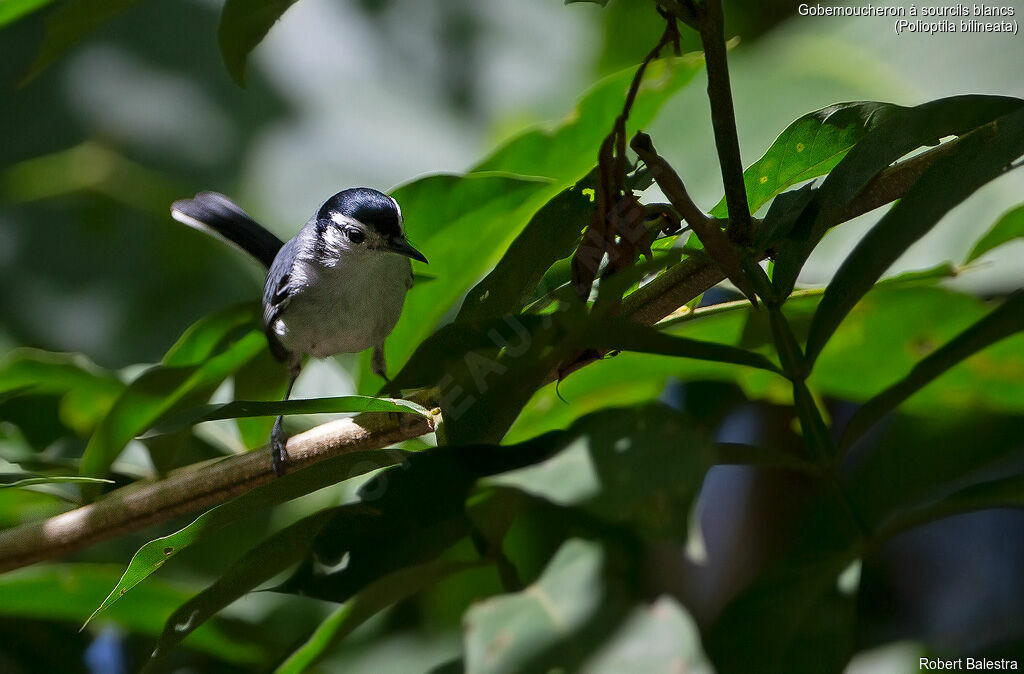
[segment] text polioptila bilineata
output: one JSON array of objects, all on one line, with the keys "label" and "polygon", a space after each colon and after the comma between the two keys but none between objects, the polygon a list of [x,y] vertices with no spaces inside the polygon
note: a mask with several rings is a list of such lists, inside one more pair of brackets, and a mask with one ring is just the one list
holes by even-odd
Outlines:
[{"label": "text polioptila bilineata", "polygon": [[[224,195],[202,191],[192,199],[176,201],[171,208],[173,218],[184,224],[218,234],[258,259],[269,271],[263,295],[263,325],[272,353],[291,369],[284,400],[288,399],[305,354],[320,358],[372,348],[372,372],[386,378],[384,342],[399,319],[406,293],[413,281],[410,258],[426,263],[427,259],[407,242],[401,210],[395,199],[371,188],[356,188],[340,191],[325,202],[296,236],[285,244]],[[282,476],[286,457],[281,415],[277,417],[272,431],[271,446],[275,473]]]}]

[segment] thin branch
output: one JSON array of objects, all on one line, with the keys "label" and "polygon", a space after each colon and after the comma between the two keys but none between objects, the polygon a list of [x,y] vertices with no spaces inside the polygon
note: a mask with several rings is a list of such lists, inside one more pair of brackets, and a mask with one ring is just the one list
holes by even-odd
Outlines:
[{"label": "thin branch", "polygon": [[[65,555],[96,543],[189,513],[217,505],[274,479],[269,451],[257,451],[235,457],[189,466],[160,481],[134,484],[110,493],[95,503],[50,518],[0,531],[0,572]],[[409,415],[365,415],[327,423],[290,439],[288,446],[290,466],[299,469],[347,452],[382,448],[432,432],[439,421],[438,415],[429,420]],[[725,279],[717,265],[707,258],[687,258],[624,299],[622,313],[650,326]],[[867,186],[842,215],[843,222],[901,197],[928,166],[949,149],[950,142],[886,169]],[[561,371],[562,377],[599,359],[603,354],[591,354]],[[430,407],[430,390],[418,401]],[[557,380],[559,372],[552,372],[545,383]]]},{"label": "thin branch", "polygon": [[[260,450],[236,456],[189,466],[158,482],[136,483],[110,493],[94,503],[47,519],[0,531],[0,572],[9,570],[70,553],[123,534],[185,514],[214,506],[276,479],[269,451]],[[360,450],[378,449],[431,432],[438,420],[437,416],[430,419],[408,414],[381,414],[377,413],[333,421],[291,438],[288,443],[289,470],[301,469],[328,458]]]},{"label": "thin branch", "polygon": [[724,23],[721,0],[706,0],[700,17],[700,34],[704,49],[708,80],[707,90],[710,104],[713,128],[730,222],[729,235],[734,242],[745,243],[749,240],[752,226],[748,200],[745,187],[727,62]]},{"label": "thin branch", "polygon": [[729,279],[756,305],[756,297],[753,289],[745,276],[739,252],[722,231],[717,221],[705,215],[692,201],[681,179],[664,158],[657,153],[648,134],[637,133],[632,141],[631,146],[648,167],[651,175],[673,205],[685,218],[708,252]]}]

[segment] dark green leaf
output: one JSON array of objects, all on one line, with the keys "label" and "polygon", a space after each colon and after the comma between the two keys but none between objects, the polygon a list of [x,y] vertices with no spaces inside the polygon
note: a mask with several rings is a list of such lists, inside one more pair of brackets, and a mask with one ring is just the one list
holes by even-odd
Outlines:
[{"label": "dark green leaf", "polygon": [[334,413],[406,413],[429,417],[431,413],[418,404],[407,400],[354,395],[327,398],[307,399],[294,399],[286,401],[235,401],[228,403],[209,404],[175,413],[158,422],[147,436],[169,434],[202,422],[215,420],[260,417],[275,417],[279,415],[292,415]]},{"label": "dark green leaf", "polygon": [[415,594],[421,590],[461,571],[479,566],[480,562],[470,562],[441,559],[406,568],[387,575],[369,585],[340,607],[320,625],[309,639],[275,670],[276,674],[301,674],[327,654],[353,631],[371,617],[387,607]]},{"label": "dark green leaf", "polygon": [[925,506],[898,512],[883,522],[876,536],[876,543],[880,543],[906,530],[935,520],[975,511],[998,508],[1024,508],[1024,475],[1014,475],[1001,479],[972,485],[956,492],[934,503]]},{"label": "dark green leaf", "polygon": [[[233,397],[238,400],[282,400],[289,380],[288,368],[276,359],[269,349],[261,353],[235,373],[234,380]],[[244,446],[248,449],[259,448],[267,443],[275,420],[268,417],[245,417],[235,419]]]},{"label": "dark green leaf", "polygon": [[545,458],[552,449],[549,439],[540,439],[536,442],[512,447],[436,447],[410,455],[407,462],[377,474],[359,490],[359,501],[339,508],[315,541],[313,553],[287,581],[273,589],[338,602],[346,602],[374,581],[403,568],[428,562],[469,533],[464,501],[477,478],[522,466]]},{"label": "dark green leaf", "polygon": [[223,60],[235,82],[245,87],[247,62],[249,54],[263,39],[272,27],[297,0],[226,0],[221,13],[218,29],[218,40]]},{"label": "dark green leaf", "polygon": [[579,419],[566,431],[542,436],[552,447],[552,457],[544,462],[491,478],[487,483],[515,488],[559,505],[579,507],[611,523],[629,523],[637,533],[654,540],[664,539],[685,540],[690,509],[712,460],[712,449],[707,438],[692,429],[683,415],[663,405],[653,403],[638,408],[605,410]]},{"label": "dark green leaf", "polygon": [[[101,565],[78,562],[73,564],[39,565],[6,573],[0,576],[0,615],[23,620],[64,621],[76,626],[81,624],[116,580],[121,570],[118,565]],[[189,597],[195,590],[189,587],[155,580],[112,608],[106,617],[108,621],[132,633],[153,636],[160,634],[164,616]],[[189,644],[190,648],[212,655],[223,661],[238,663],[255,663],[265,661],[267,654],[264,646],[234,635],[226,622],[218,619],[198,628]]]},{"label": "dark green leaf", "polygon": [[457,321],[471,321],[517,313],[534,291],[548,269],[558,260],[571,255],[587,221],[593,204],[577,185],[562,192],[540,209],[510,246],[495,268],[467,294],[457,317]]},{"label": "dark green leaf", "polygon": [[999,117],[1008,114],[1024,105],[1024,100],[1004,97],[969,95],[936,100],[913,108],[893,107],[849,152],[824,181],[813,202],[804,210],[796,224],[778,247],[773,283],[781,297],[791,292],[805,260],[829,227],[837,223],[847,206],[879,172],[904,155],[922,146],[937,143],[941,138],[951,135],[962,135]]},{"label": "dark green leaf", "polygon": [[593,348],[630,351],[742,365],[780,373],[778,367],[762,355],[729,345],[690,339],[667,334],[625,318],[610,317],[597,320],[580,339],[581,345]]},{"label": "dark green leaf", "polygon": [[976,243],[965,261],[968,264],[995,248],[1015,239],[1024,238],[1024,203],[1003,214],[986,234]]},{"label": "dark green leaf", "polygon": [[143,373],[124,390],[106,417],[96,429],[82,457],[80,472],[86,476],[103,476],[128,442],[150,427],[157,419],[179,406],[200,397],[209,396],[221,382],[266,348],[266,339],[262,332],[249,333],[231,345],[222,353],[197,366],[179,367],[167,367],[157,366]]},{"label": "dark green leaf", "polygon": [[852,653],[855,609],[853,598],[842,594],[837,587],[839,576],[856,557],[846,552],[823,556],[819,550],[817,557],[789,560],[764,574],[734,599],[711,626],[704,640],[705,646],[718,674],[815,674],[841,671]]},{"label": "dark green leaf", "polygon": [[0,360],[0,394],[54,394],[62,396],[60,407],[61,421],[76,431],[84,434],[92,431],[109,409],[124,388],[124,384],[112,373],[99,368],[82,355],[54,353],[31,349],[16,349]]},{"label": "dark green leaf", "polygon": [[[408,236],[430,261],[429,270],[437,275],[436,281],[413,288],[408,294],[400,321],[387,340],[388,360],[392,368],[404,364],[419,344],[434,332],[442,319],[464,295],[499,259],[510,243],[536,210],[562,189],[548,180],[489,174],[472,176],[433,176],[418,180],[395,190],[392,194],[402,206]],[[371,389],[368,357],[364,363],[360,392],[369,392],[380,384],[378,377]]]},{"label": "dark green leaf", "polygon": [[791,453],[767,447],[756,447],[748,445],[729,443],[720,443],[715,445],[713,463],[717,465],[744,465],[762,468],[772,468],[815,473],[818,468]]},{"label": "dark green leaf", "polygon": [[847,426],[840,442],[841,448],[847,448],[888,412],[892,411],[906,399],[957,364],[994,343],[1014,334],[1024,330],[1024,291],[1017,291],[996,309],[966,330],[919,362],[907,376],[870,400],[856,412]]},{"label": "dark green leaf", "polygon": [[927,233],[946,213],[988,182],[1004,173],[1008,164],[1024,153],[1024,110],[1018,110],[961,138],[957,147],[934,163],[908,192],[861,241],[846,259],[827,288],[813,320],[807,341],[806,354],[808,365],[812,364],[841,321],[888,267],[911,245]]},{"label": "dark green leaf", "polygon": [[155,664],[166,657],[180,642],[222,609],[240,597],[294,564],[307,554],[311,542],[334,514],[334,509],[327,509],[302,519],[277,532],[250,550],[236,562],[213,584],[175,610],[167,620],[157,645],[145,670],[153,669]]},{"label": "dark green leaf", "polygon": [[877,441],[854,461],[847,461],[844,480],[852,501],[873,530],[879,530],[882,523],[900,512],[925,511],[957,489],[1007,473],[1007,467],[1019,465],[1021,450],[1020,438],[1024,436],[1024,417],[971,413],[952,414],[948,413],[928,417],[896,414],[878,435]]},{"label": "dark green leaf", "polygon": [[469,352],[501,348],[506,345],[522,343],[529,340],[531,333],[553,319],[535,316],[508,316],[485,320],[453,323],[445,326],[419,344],[416,350],[402,369],[384,389],[394,391],[436,385],[447,372],[449,364],[462,358]]},{"label": "dark green leaf", "polygon": [[138,0],[67,0],[47,15],[43,40],[32,63],[21,80],[20,85],[25,85],[53,63],[66,51],[74,46],[90,33],[106,22],[135,4]]},{"label": "dark green leaf", "polygon": [[290,473],[266,485],[257,488],[233,500],[208,510],[187,526],[169,535],[152,540],[141,547],[135,554],[117,584],[89,617],[86,624],[117,601],[185,548],[215,533],[230,524],[261,510],[293,499],[376,469],[399,462],[404,459],[404,453],[396,451],[375,451],[357,452],[332,458],[317,464],[315,470],[304,470]]},{"label": "dark green leaf", "polygon": [[231,337],[243,334],[249,329],[259,329],[260,308],[254,302],[218,311],[200,319],[186,329],[163,357],[162,365],[166,367],[198,366],[223,349],[224,345]]},{"label": "dark green leaf", "polygon": [[[829,173],[855,144],[862,139],[867,132],[889,116],[898,107],[885,103],[860,101],[840,103],[806,114],[789,125],[772,144],[762,157],[744,171],[744,181],[752,214],[787,187]],[[721,218],[728,216],[724,197],[711,211],[711,215]]]}]

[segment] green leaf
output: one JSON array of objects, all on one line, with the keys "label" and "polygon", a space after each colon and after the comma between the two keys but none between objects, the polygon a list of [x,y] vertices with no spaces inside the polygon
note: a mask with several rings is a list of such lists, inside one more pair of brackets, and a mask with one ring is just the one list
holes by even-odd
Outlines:
[{"label": "green leaf", "polygon": [[778,367],[762,355],[729,345],[690,339],[667,334],[625,318],[609,317],[597,320],[580,339],[580,345],[592,348],[620,350],[687,358],[740,365],[781,373]]},{"label": "green leaf", "polygon": [[291,473],[205,512],[187,526],[169,535],[152,540],[141,547],[135,554],[118,582],[86,621],[86,625],[184,549],[214,534],[230,524],[266,508],[283,503],[365,473],[402,461],[405,453],[395,450],[387,451],[375,450],[356,452],[332,458],[317,464],[316,470],[307,470]]},{"label": "green leaf", "polygon": [[233,337],[240,336],[249,330],[260,329],[260,306],[254,302],[217,311],[200,319],[186,329],[163,357],[162,365],[166,367],[183,367],[200,365],[217,353],[223,350],[225,344]]},{"label": "green leaf", "polygon": [[244,88],[246,81],[247,61],[250,53],[264,38],[271,28],[297,0],[226,0],[221,13],[218,29],[218,40],[223,60],[235,82]]},{"label": "green leaf", "polygon": [[965,261],[968,264],[994,249],[1010,241],[1024,237],[1024,203],[1003,214],[986,234],[976,243]]},{"label": "green leaf", "polygon": [[915,365],[908,375],[863,405],[850,420],[840,441],[840,448],[846,449],[888,412],[892,411],[906,399],[957,364],[994,343],[1024,330],[1024,291],[1018,290],[993,311]]},{"label": "green leaf", "polygon": [[855,610],[853,598],[842,594],[838,588],[838,576],[857,558],[850,552],[826,554],[807,550],[804,558],[789,559],[766,572],[730,602],[711,626],[705,637],[704,644],[718,674],[812,674],[841,671],[852,654]]},{"label": "green leaf", "polygon": [[592,615],[600,611],[603,592],[602,571],[606,557],[599,544],[573,539],[562,545],[538,581],[522,592],[495,598],[472,607],[464,617],[465,635],[464,640],[465,668],[466,674],[492,674],[536,670],[529,667],[537,657],[566,637],[583,628]]},{"label": "green leaf", "polygon": [[584,671],[590,674],[619,674],[623,672],[643,672],[647,674],[708,674],[712,671],[702,650],[699,631],[695,622],[682,606],[673,599],[663,595],[649,604],[637,607],[612,638],[603,643],[600,649],[586,663]]},{"label": "green leaf", "polygon": [[529,340],[531,334],[553,319],[539,316],[511,316],[453,323],[445,326],[420,343],[401,371],[385,386],[386,390],[395,391],[435,385],[444,377],[452,362],[464,358],[469,352],[498,349],[507,344],[517,344]]},{"label": "green leaf", "polygon": [[[855,144],[863,138],[867,132],[892,113],[898,107],[886,103],[858,101],[835,104],[804,115],[789,125],[772,144],[763,156],[746,169],[743,175],[751,213],[755,212],[787,187],[829,173]],[[713,217],[724,218],[728,216],[724,196],[710,212]]]},{"label": "green leaf", "polygon": [[468,293],[456,318],[459,322],[493,318],[518,312],[534,292],[548,269],[557,261],[571,255],[588,220],[593,205],[579,184],[560,193],[539,210],[513,242],[493,270]]},{"label": "green leaf", "polygon": [[[118,565],[103,565],[78,562],[73,564],[53,564],[33,566],[0,575],[0,615],[23,620],[60,621],[80,625],[110,586],[114,584],[121,570]],[[194,589],[177,583],[155,580],[111,609],[105,620],[133,633],[150,636],[159,635],[166,614],[190,596]],[[264,645],[242,638],[231,630],[229,622],[217,619],[197,629],[188,647],[227,662],[252,664],[265,661],[268,656]]]},{"label": "green leaf", "polygon": [[33,475],[26,473],[15,473],[11,474],[0,474],[0,489],[7,488],[19,488],[36,485],[47,484],[72,483],[88,484],[103,483],[113,483],[112,480],[74,476],[47,476]]},{"label": "green leaf", "polygon": [[628,523],[634,532],[653,540],[685,540],[692,503],[713,460],[713,453],[708,439],[691,428],[685,416],[660,403],[650,403],[641,407],[604,410],[578,420],[566,431],[542,436],[551,446],[551,457],[543,462],[490,478],[485,484],[513,487],[558,505],[578,507],[611,523]]},{"label": "green leaf", "polygon": [[155,421],[179,405],[186,404],[196,398],[210,396],[221,382],[266,348],[266,338],[262,333],[253,331],[232,344],[222,353],[197,366],[177,367],[156,366],[146,371],[128,386],[117,400],[107,416],[96,429],[82,457],[80,473],[86,476],[103,476],[128,442],[150,427]]},{"label": "green leaf", "polygon": [[175,413],[158,422],[148,436],[170,434],[204,421],[258,417],[275,417],[279,415],[292,415],[334,413],[402,413],[415,414],[426,418],[430,417],[430,412],[418,404],[407,400],[354,395],[325,398],[307,399],[293,399],[286,401],[235,401],[228,403],[209,404]]},{"label": "green leaf", "polygon": [[[529,130],[512,139],[475,167],[473,171],[504,171],[525,176],[543,176],[559,181],[561,190],[572,185],[588,173],[595,165],[600,144],[611,131],[615,120],[622,111],[623,102],[636,71],[636,67],[630,67],[603,78],[586,92],[572,111],[559,124]],[[691,53],[678,58],[656,60],[648,66],[627,124],[627,136],[650,124],[664,103],[675,93],[687,85],[703,67],[703,54]]]},{"label": "green leaf", "polygon": [[998,508],[1024,508],[1024,475],[1013,475],[1002,479],[971,485],[931,504],[895,513],[888,519],[883,521],[874,541],[877,545],[904,531],[940,519],[970,512]]},{"label": "green leaf", "polygon": [[154,669],[156,663],[162,660],[182,641],[222,609],[243,595],[297,562],[307,554],[311,542],[334,514],[334,509],[327,509],[302,519],[275,533],[250,550],[236,562],[213,584],[175,610],[167,620],[150,661],[143,671]]},{"label": "green leaf", "polygon": [[[290,374],[287,367],[276,359],[269,349],[261,353],[235,373],[234,380],[233,397],[238,400],[283,400]],[[274,419],[267,417],[246,417],[235,419],[244,446],[248,449],[254,449],[264,446],[267,442],[272,430]]]},{"label": "green leaf", "polygon": [[778,245],[773,283],[779,296],[787,296],[793,289],[797,276],[810,253],[831,226],[837,223],[846,207],[879,172],[904,155],[924,145],[935,144],[942,138],[951,135],[962,135],[1022,107],[1024,101],[1006,97],[967,95],[937,100],[911,108],[893,107],[848,153],[823,182],[812,203],[806,207],[793,228]]},{"label": "green leaf", "polygon": [[25,16],[53,2],[53,0],[4,0],[0,5],[0,28],[12,23]]},{"label": "green leaf", "polygon": [[364,622],[384,609],[415,594],[421,590],[461,571],[479,566],[480,562],[470,562],[441,559],[406,568],[387,575],[369,585],[340,607],[321,624],[306,642],[293,653],[275,670],[275,674],[301,674],[307,671]]},{"label": "green leaf", "polygon": [[112,373],[98,367],[80,354],[53,353],[34,349],[23,348],[13,350],[0,360],[0,394],[22,395],[27,394],[54,394],[62,396],[60,407],[61,421],[78,433],[89,433],[106,414],[125,385]]},{"label": "green leaf", "polygon": [[21,79],[19,85],[24,86],[56,61],[61,55],[103,24],[135,4],[138,0],[66,0],[46,16],[44,37],[33,62]]},{"label": "green leaf", "polygon": [[827,288],[812,322],[806,345],[806,364],[810,367],[841,321],[888,267],[911,245],[927,233],[946,213],[988,182],[1001,175],[1008,164],[1024,153],[1024,110],[1018,110],[961,138],[956,147],[933,164],[907,193],[863,238],[842,264]]},{"label": "green leaf", "polygon": [[[392,368],[405,362],[421,342],[433,333],[443,318],[474,284],[498,261],[508,245],[540,206],[561,190],[550,181],[494,174],[482,175],[475,174],[464,177],[432,175],[399,188],[392,194],[402,206],[407,233],[410,239],[430,260],[429,270],[437,275],[437,280],[411,289],[407,296],[401,318],[387,341],[388,361]],[[370,392],[369,358],[364,363],[360,392]]]},{"label": "green leaf", "polygon": [[470,532],[464,504],[471,487],[481,477],[516,468],[545,458],[552,449],[548,441],[539,441],[511,448],[479,446],[430,448],[410,455],[405,463],[378,473],[359,490],[359,501],[339,508],[315,541],[312,554],[288,580],[273,589],[343,603],[387,574],[432,560]]},{"label": "green leaf", "polygon": [[[889,525],[881,525],[899,513],[924,511],[948,496],[953,490],[1006,474],[1007,468],[1016,465],[1020,455],[1020,438],[1024,436],[1024,416],[969,413],[947,413],[928,417],[913,415],[895,415],[880,433],[870,449],[858,455],[858,461],[846,461],[844,480],[852,501],[872,530],[881,531]],[[919,470],[922,465],[927,465],[928,471]]]}]

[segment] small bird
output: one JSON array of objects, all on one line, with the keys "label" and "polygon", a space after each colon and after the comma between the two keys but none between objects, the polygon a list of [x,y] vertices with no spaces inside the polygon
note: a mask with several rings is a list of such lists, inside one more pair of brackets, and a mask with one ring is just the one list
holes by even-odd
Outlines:
[{"label": "small bird", "polygon": [[[171,216],[181,223],[218,235],[247,252],[269,269],[262,300],[264,329],[272,355],[289,366],[290,376],[284,399],[288,400],[305,355],[321,358],[372,348],[372,371],[387,380],[384,342],[398,321],[408,289],[413,285],[411,258],[426,263],[427,259],[410,245],[406,237],[401,209],[394,198],[371,188],[352,188],[339,192],[323,203],[295,237],[284,243],[223,194],[202,191],[193,198],[173,202]],[[281,416],[277,417],[270,437],[274,471],[279,476],[285,474],[286,448]]]}]

